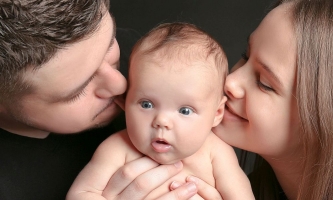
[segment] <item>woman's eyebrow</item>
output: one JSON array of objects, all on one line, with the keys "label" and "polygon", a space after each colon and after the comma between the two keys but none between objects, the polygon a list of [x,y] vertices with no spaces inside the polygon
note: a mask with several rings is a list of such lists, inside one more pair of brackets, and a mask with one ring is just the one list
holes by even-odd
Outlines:
[{"label": "woman's eyebrow", "polygon": [[[272,78],[281,88],[283,85],[279,77],[274,72],[269,65],[268,65],[263,62],[258,58],[257,57],[256,61]],[[249,35],[247,39],[249,48],[252,48],[250,47],[251,45],[251,35]]]},{"label": "woman's eyebrow", "polygon": [[280,79],[273,71],[270,67],[259,60],[257,60],[257,61],[262,67],[272,78],[279,86],[283,86],[283,85]]}]

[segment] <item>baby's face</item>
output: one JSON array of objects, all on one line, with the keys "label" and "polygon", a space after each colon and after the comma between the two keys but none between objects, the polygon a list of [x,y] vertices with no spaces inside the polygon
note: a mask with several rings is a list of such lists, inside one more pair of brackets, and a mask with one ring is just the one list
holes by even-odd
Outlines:
[{"label": "baby's face", "polygon": [[213,125],[216,114],[220,105],[222,95],[220,90],[218,93],[216,87],[218,76],[217,70],[213,67],[205,66],[211,63],[207,62],[185,62],[162,59],[158,60],[147,56],[142,57],[137,56],[131,61],[130,74],[130,86],[127,94],[125,107],[128,133],[134,146],[140,151],[161,164],[167,164],[175,162],[191,155],[197,151],[203,144],[210,132]]}]

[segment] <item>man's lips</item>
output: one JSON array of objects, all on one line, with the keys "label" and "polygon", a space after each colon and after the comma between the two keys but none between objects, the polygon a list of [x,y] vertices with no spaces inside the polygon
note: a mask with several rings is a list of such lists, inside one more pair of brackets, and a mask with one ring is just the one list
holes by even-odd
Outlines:
[{"label": "man's lips", "polygon": [[94,116],[92,120],[94,120],[96,118],[107,109],[111,106],[114,105],[114,97],[110,99],[106,106],[102,109]]},{"label": "man's lips", "polygon": [[166,140],[158,138],[155,139],[151,141],[153,142],[151,144],[154,150],[159,153],[164,153],[170,150],[171,146]]}]

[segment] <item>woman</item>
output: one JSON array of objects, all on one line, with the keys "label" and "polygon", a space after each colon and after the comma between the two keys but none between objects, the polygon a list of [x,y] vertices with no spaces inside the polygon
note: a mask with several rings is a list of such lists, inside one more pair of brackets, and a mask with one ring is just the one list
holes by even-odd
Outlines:
[{"label": "woman", "polygon": [[[249,37],[249,45],[242,58],[235,66],[232,73],[226,78],[225,92],[228,97],[227,106],[222,123],[213,130],[221,139],[231,145],[257,154],[259,158],[255,170],[250,176],[256,199],[284,199],[313,200],[330,199],[333,195],[333,125],[332,121],[333,113],[333,0],[286,0],[278,3],[276,8],[269,13],[254,32]],[[196,192],[206,199],[212,199],[219,195],[216,190],[194,177],[190,177],[188,183],[179,187],[180,183],[173,183],[170,188],[178,188],[169,194],[169,198],[160,199],[184,199]],[[153,166],[145,168],[144,177],[152,177],[157,168],[150,170]],[[135,182],[142,179],[139,175]],[[153,185],[158,185],[157,180]],[[195,186],[190,182],[196,182]],[[137,177],[134,173],[132,177]],[[144,191],[149,191],[151,187]]]},{"label": "woman", "polygon": [[329,0],[288,0],[282,2],[265,17],[257,29],[250,35],[248,47],[242,58],[234,68],[234,72],[227,77],[225,91],[228,97],[227,107],[224,118],[221,124],[213,130],[221,139],[233,146],[258,154],[262,162],[257,162],[258,166],[250,176],[256,199],[328,199],[333,197],[333,122],[333,94],[332,90],[333,82],[333,1]]}]

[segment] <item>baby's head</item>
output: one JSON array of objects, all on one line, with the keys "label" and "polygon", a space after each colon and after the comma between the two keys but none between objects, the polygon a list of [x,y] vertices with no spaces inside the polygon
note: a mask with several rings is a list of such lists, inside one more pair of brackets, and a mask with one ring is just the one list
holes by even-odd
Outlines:
[{"label": "baby's head", "polygon": [[[202,67],[211,68],[216,70],[219,83],[212,87],[220,89],[223,94],[224,82],[228,72],[228,65],[226,56],[222,48],[216,40],[212,38],[209,34],[192,24],[178,22],[176,23],[168,23],[162,24],[156,27],[149,32],[137,42],[132,51],[130,62],[130,66],[132,67],[134,58],[139,59],[146,57],[153,59],[158,62],[173,60],[179,62],[183,62],[182,68],[186,69],[185,66],[190,67],[191,63],[198,62],[202,62]],[[171,68],[174,66],[167,66]]]},{"label": "baby's head", "polygon": [[206,33],[193,25],[185,23],[172,23],[159,25],[140,39],[133,49],[130,61],[129,76],[129,86],[127,94],[125,107],[128,132],[132,142],[137,149],[162,164],[173,163],[195,153],[202,145],[209,134],[212,127],[218,125],[222,119],[226,98],[223,94],[223,87],[228,69],[226,56],[220,45]]}]

